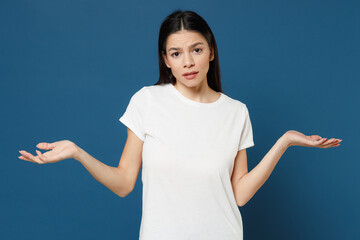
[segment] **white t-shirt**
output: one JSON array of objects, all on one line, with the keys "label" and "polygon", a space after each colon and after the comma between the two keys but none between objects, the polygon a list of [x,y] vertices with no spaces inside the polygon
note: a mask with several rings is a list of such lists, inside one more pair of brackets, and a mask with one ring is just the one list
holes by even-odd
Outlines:
[{"label": "white t-shirt", "polygon": [[254,146],[252,128],[248,111],[245,104],[222,93],[220,98],[216,101],[211,103],[201,103],[190,99],[181,94],[170,82],[161,85],[146,86],[137,91],[132,97],[124,114],[119,120],[135,133],[143,142],[142,164],[143,200],[141,225],[139,236],[139,240],[243,240],[242,218],[236,202],[231,183],[231,179],[235,157],[239,150]]}]

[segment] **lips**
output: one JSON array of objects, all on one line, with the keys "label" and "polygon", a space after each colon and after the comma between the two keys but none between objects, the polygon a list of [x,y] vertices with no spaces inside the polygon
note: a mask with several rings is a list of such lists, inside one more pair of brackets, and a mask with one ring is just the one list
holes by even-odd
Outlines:
[{"label": "lips", "polygon": [[194,71],[190,72],[183,74],[183,76],[191,75],[199,72],[197,71]]}]

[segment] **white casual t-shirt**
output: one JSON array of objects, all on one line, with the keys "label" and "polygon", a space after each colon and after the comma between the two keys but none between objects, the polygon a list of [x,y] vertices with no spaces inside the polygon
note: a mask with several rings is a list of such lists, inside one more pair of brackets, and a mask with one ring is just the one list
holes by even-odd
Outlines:
[{"label": "white casual t-shirt", "polygon": [[181,94],[170,82],[162,85],[144,86],[132,96],[125,112],[119,120],[135,133],[144,142],[142,157],[143,206],[139,240],[243,240],[242,218],[232,188],[231,179],[235,158],[239,150],[254,146],[252,128],[248,110],[245,104],[222,93],[219,99],[211,103],[201,103],[190,99]]}]

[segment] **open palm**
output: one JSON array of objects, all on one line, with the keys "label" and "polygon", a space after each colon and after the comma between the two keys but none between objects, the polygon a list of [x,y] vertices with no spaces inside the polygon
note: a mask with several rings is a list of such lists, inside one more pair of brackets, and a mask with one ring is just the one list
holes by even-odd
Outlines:
[{"label": "open palm", "polygon": [[302,146],[309,147],[328,148],[333,147],[340,146],[341,139],[331,138],[332,139],[323,138],[318,135],[313,135],[307,136],[297,131],[293,130],[290,130],[285,133],[287,139],[290,144],[290,146]]},{"label": "open palm", "polygon": [[59,141],[51,143],[42,142],[37,144],[36,147],[40,149],[47,150],[51,150],[42,154],[39,150],[36,150],[37,156],[33,156],[32,154],[28,152],[23,150],[19,151],[21,155],[19,158],[20,159],[24,160],[41,164],[46,163],[54,163],[65,159],[72,158],[73,158],[75,154],[77,151],[77,146],[72,142],[68,140],[61,140],[63,141]]}]

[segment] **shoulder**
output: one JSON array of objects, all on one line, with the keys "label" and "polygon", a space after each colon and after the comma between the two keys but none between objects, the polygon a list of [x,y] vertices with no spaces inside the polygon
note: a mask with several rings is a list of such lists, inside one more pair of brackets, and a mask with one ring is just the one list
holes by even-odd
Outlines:
[{"label": "shoulder", "polygon": [[233,108],[241,112],[243,112],[247,110],[247,107],[245,103],[237,99],[231,97],[223,93],[225,100],[226,103]]},{"label": "shoulder", "polygon": [[144,86],[139,89],[132,94],[131,99],[132,102],[136,102],[138,104],[148,104],[152,96],[161,96],[164,91],[165,87],[164,86],[166,85],[146,85],[148,86]]},{"label": "shoulder", "polygon": [[145,98],[146,95],[147,100],[152,102],[153,100],[158,99],[162,99],[167,97],[168,96],[167,91],[168,93],[168,89],[166,84],[161,84],[157,85],[150,85],[142,87],[138,92],[139,92],[139,95],[141,95]]},{"label": "shoulder", "polygon": [[140,95],[147,95],[155,93],[158,93],[164,90],[165,89],[165,85],[163,84],[161,85],[150,85],[144,86],[135,93],[135,94]]},{"label": "shoulder", "polygon": [[142,88],[145,92],[146,91],[151,94],[152,93],[158,93],[163,92],[166,88],[166,84],[161,84],[157,85],[151,85],[145,86]]},{"label": "shoulder", "polygon": [[134,93],[132,97],[135,98],[146,98],[152,93],[159,91],[159,89],[163,87],[162,85],[147,85],[149,86],[144,86],[139,89]]}]

